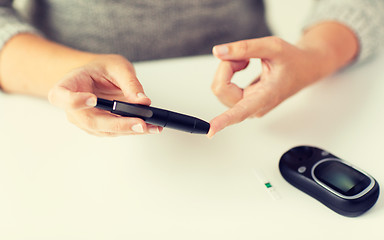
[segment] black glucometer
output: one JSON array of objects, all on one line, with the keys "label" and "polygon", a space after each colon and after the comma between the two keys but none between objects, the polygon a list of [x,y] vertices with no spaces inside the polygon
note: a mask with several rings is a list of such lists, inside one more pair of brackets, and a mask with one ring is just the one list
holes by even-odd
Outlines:
[{"label": "black glucometer", "polygon": [[359,216],[371,208],[376,202],[379,196],[379,186],[376,180],[371,176],[362,170],[326,151],[319,148],[308,146],[299,146],[291,149],[282,155],[279,164],[279,168],[282,175],[289,183],[316,199],[334,211],[344,216],[353,217]]}]

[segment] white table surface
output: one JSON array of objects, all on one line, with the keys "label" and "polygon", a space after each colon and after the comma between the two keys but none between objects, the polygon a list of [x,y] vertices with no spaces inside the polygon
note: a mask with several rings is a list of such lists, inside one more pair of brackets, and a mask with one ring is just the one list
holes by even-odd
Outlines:
[{"label": "white table surface", "polygon": [[[129,136],[114,138],[102,138],[89,135],[68,122],[63,111],[52,106],[47,101],[27,96],[0,94],[0,239],[236,239],[337,239],[359,239],[363,238],[376,239],[383,237],[384,207],[382,196],[371,210],[358,218],[347,218],[334,213],[320,203],[291,186],[281,176],[278,169],[279,158],[286,150],[297,145],[306,144],[321,147],[355,164],[375,177],[379,183],[384,183],[384,54],[370,62],[326,79],[300,92],[260,119],[252,119],[226,129],[210,140],[201,135],[194,135],[166,129],[159,135]],[[225,110],[209,89],[218,61],[210,56],[147,62],[135,64],[138,76],[155,106],[190,114],[208,120]],[[274,201],[252,173],[253,168],[261,169],[281,196],[281,200]],[[256,76],[254,68],[237,75],[236,80],[244,84]]]}]

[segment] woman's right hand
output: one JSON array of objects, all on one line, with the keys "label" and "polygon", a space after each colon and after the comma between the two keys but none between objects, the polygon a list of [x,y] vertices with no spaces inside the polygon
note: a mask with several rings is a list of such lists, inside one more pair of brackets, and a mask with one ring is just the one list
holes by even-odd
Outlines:
[{"label": "woman's right hand", "polygon": [[49,92],[48,99],[52,104],[65,110],[69,121],[89,133],[100,136],[114,136],[153,133],[161,133],[162,127],[155,126],[145,123],[142,119],[117,116],[109,112],[94,108],[98,97],[114,100],[120,100],[136,104],[150,105],[151,101],[144,93],[142,86],[136,76],[133,65],[123,57],[118,55],[100,55],[89,63],[77,69],[72,70],[55,85]]}]

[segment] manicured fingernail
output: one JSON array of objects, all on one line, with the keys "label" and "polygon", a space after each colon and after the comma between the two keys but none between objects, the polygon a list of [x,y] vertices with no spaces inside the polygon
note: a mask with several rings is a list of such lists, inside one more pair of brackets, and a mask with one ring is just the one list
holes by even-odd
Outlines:
[{"label": "manicured fingernail", "polygon": [[135,124],[137,125],[133,125],[131,129],[135,132],[138,133],[143,133],[144,131],[143,126],[140,124]]},{"label": "manicured fingernail", "polygon": [[157,134],[160,133],[159,128],[155,126],[152,126],[148,127],[148,129],[149,133],[153,134]]},{"label": "manicured fingernail", "polygon": [[92,107],[96,106],[97,103],[95,98],[92,97],[87,99],[85,104],[90,107]]},{"label": "manicured fingernail", "polygon": [[229,52],[229,48],[227,46],[223,45],[217,45],[219,46],[215,46],[213,50],[215,54],[222,56],[227,55]]},{"label": "manicured fingernail", "polygon": [[139,98],[149,98],[143,93],[138,93],[137,96]]}]

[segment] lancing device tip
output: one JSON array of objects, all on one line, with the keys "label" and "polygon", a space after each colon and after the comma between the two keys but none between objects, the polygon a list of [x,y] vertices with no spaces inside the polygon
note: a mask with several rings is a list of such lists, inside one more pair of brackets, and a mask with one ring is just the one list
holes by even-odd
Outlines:
[{"label": "lancing device tip", "polygon": [[277,200],[281,199],[281,197],[280,195],[273,186],[270,182],[260,170],[253,169],[252,171],[260,183],[263,184],[266,190],[271,197],[272,199]]}]

